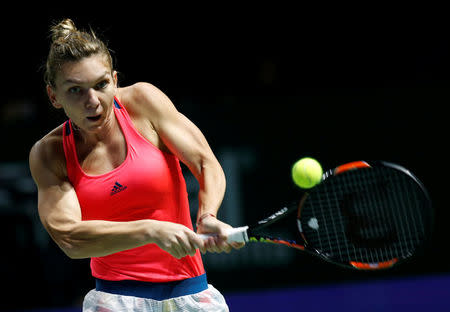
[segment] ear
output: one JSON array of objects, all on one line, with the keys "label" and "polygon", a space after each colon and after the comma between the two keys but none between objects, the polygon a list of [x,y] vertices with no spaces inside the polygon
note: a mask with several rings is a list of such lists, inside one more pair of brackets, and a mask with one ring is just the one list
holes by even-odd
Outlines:
[{"label": "ear", "polygon": [[113,74],[114,85],[117,89],[118,84],[117,71],[114,70],[112,74]]},{"label": "ear", "polygon": [[57,98],[56,100],[56,95],[53,89],[50,85],[47,85],[46,90],[47,90],[47,94],[50,100],[50,101],[54,107],[58,109],[62,108],[62,105],[58,103]]}]

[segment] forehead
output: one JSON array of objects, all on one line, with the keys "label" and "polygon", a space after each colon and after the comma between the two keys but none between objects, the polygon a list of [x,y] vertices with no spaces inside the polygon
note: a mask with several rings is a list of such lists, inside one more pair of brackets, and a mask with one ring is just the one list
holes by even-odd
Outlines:
[{"label": "forehead", "polygon": [[82,83],[96,80],[106,75],[111,73],[111,69],[106,57],[103,55],[98,54],[83,58],[77,61],[69,61],[64,63],[61,68],[57,74],[56,79],[56,83],[57,85],[76,82]]}]

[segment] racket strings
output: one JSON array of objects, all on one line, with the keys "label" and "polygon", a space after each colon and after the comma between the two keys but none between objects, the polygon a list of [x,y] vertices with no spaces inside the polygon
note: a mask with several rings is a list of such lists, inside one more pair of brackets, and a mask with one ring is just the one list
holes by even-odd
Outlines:
[{"label": "racket strings", "polygon": [[[302,210],[303,226],[309,245],[316,246],[326,257],[335,259],[342,262],[350,261],[369,262],[381,262],[397,258],[408,257],[424,239],[424,220],[422,204],[424,200],[421,196],[421,189],[415,182],[390,168],[376,168],[352,171],[337,176],[329,183],[324,183],[322,188],[317,188],[316,194],[312,194]],[[310,224],[317,224],[316,228]]]}]

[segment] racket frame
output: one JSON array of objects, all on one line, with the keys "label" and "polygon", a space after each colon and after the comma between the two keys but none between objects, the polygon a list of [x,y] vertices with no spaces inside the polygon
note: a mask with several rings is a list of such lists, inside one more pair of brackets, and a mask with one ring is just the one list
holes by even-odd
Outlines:
[{"label": "racket frame", "polygon": [[[300,220],[302,208],[312,190],[305,191],[300,201],[295,202],[288,206],[286,206],[266,218],[259,221],[254,225],[234,228],[227,231],[228,239],[228,243],[235,242],[256,242],[271,243],[283,245],[297,249],[319,257],[324,260],[346,268],[351,268],[359,270],[383,270],[391,268],[397,264],[406,261],[408,257],[403,259],[393,258],[385,261],[377,262],[368,262],[350,261],[346,263],[337,262],[328,257],[322,252],[308,245],[308,241],[304,234]],[[428,193],[421,181],[408,170],[403,167],[393,163],[382,161],[371,162],[361,161],[354,161],[339,166],[323,173],[322,181],[352,170],[376,167],[380,165],[392,168],[401,172],[409,176],[420,188],[428,201],[431,216],[429,220],[433,220],[433,212],[430,198]],[[288,216],[290,216],[297,210],[297,225],[299,232],[301,241],[288,240],[263,234],[257,234],[260,230]],[[198,234],[201,238],[206,239],[215,234]],[[426,226],[432,227],[432,222]],[[431,233],[431,228],[426,230]]]}]

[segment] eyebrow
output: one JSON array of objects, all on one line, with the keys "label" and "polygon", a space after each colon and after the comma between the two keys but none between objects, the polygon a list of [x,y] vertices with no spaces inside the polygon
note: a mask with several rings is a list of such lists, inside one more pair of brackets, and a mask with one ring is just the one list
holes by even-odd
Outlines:
[{"label": "eyebrow", "polygon": [[[90,81],[87,81],[79,80],[75,78],[71,78],[67,79],[62,83],[63,85],[72,84],[82,84]],[[110,73],[107,71],[105,71],[102,75],[98,76],[99,77],[93,80],[94,81],[98,81],[104,78]]]}]

